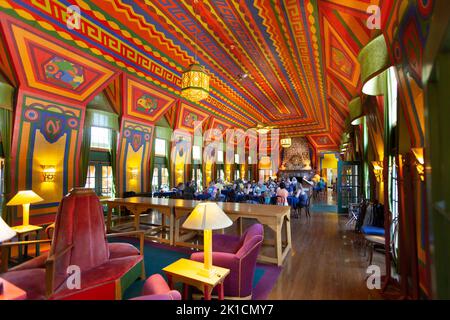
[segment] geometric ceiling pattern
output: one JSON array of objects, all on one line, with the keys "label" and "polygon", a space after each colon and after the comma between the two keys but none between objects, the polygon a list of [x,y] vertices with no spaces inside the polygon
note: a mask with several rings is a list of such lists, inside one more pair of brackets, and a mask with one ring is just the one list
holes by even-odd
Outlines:
[{"label": "geometric ceiling pattern", "polygon": [[307,136],[316,148],[337,148],[348,113],[348,102],[360,92],[360,69],[357,59],[359,51],[373,36],[378,30],[370,30],[365,26],[369,15],[366,11],[370,4],[381,5],[384,0],[252,0],[217,0],[213,1],[199,0],[194,5],[194,0],[137,1],[131,0],[75,1],[71,0],[26,1],[7,1],[13,9],[20,7],[36,20],[46,21],[47,25],[40,25],[59,36],[67,33],[65,14],[68,5],[77,4],[82,12],[81,28],[70,32],[65,41],[90,52],[121,69],[157,86],[172,96],[180,96],[181,73],[193,62],[195,57],[211,74],[209,97],[195,106],[236,127],[249,128],[262,121],[279,127],[282,135]]}]

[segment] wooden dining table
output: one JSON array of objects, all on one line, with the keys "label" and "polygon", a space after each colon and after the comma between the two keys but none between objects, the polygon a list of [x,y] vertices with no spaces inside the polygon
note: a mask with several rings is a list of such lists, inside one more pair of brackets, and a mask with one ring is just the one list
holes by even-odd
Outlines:
[{"label": "wooden dining table", "polygon": [[[274,241],[265,240],[265,244],[273,245],[275,249],[275,257],[262,254],[257,258],[263,262],[273,263],[281,266],[292,247],[291,238],[290,213],[290,207],[286,206],[266,205],[258,204],[223,202],[218,202],[219,207],[229,216],[232,221],[238,223],[239,233],[242,234],[242,225],[243,219],[255,219],[265,227],[273,231],[275,235]],[[140,214],[150,209],[157,210],[169,218],[169,243],[172,245],[194,247],[202,249],[201,245],[194,245],[190,242],[186,242],[192,237],[192,234],[186,233],[180,226],[182,219],[191,213],[197,204],[201,203],[201,201],[192,200],[160,198],[138,197],[132,197],[128,198],[120,198],[110,199],[105,201],[108,207],[107,226],[109,232],[111,229],[111,220],[113,208],[124,207],[131,211],[134,215],[134,226],[137,231],[140,227]],[[164,238],[162,242],[168,242]]]}]

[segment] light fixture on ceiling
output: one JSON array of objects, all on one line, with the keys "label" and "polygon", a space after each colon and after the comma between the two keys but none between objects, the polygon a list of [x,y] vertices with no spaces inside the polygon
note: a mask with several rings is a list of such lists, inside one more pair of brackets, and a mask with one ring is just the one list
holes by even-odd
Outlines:
[{"label": "light fixture on ceiling", "polygon": [[283,148],[289,148],[291,146],[292,142],[291,138],[284,138],[280,140],[280,143]]},{"label": "light fixture on ceiling", "polygon": [[[195,31],[194,46],[195,53],[194,62],[183,72],[182,77],[182,82],[181,95],[185,98],[192,101],[197,102],[206,99],[209,95],[209,83],[210,77],[203,66],[200,65],[197,61],[197,31]],[[196,8],[197,6],[198,0],[194,0],[194,14],[197,20],[197,12]]]}]

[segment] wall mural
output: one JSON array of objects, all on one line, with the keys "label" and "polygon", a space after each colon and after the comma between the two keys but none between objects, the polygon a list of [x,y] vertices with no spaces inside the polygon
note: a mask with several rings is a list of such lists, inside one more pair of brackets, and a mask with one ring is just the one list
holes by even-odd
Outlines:
[{"label": "wall mural", "polygon": [[[39,216],[40,222],[53,221],[60,199],[75,185],[78,176],[79,150],[79,142],[81,138],[80,126],[83,121],[83,110],[56,103],[20,92],[19,101],[17,108],[12,149],[13,158],[12,165],[12,191],[32,189],[43,198],[43,202],[32,205],[30,213],[33,221],[33,216]],[[54,182],[43,182],[43,166],[54,166],[56,171]]]},{"label": "wall mural", "polygon": [[45,34],[33,29],[21,22],[6,16],[2,21],[8,45],[12,53],[12,59],[21,80],[21,88],[27,88],[32,91],[43,92],[48,96],[65,103],[79,105],[84,104],[106,86],[114,76],[115,71],[107,65],[85,55],[72,48],[67,49],[65,44]]},{"label": "wall mural", "polygon": [[172,97],[155,89],[148,84],[132,77],[126,75],[125,80],[125,89],[124,104],[126,107],[126,111],[127,115],[151,122],[156,122],[168,109],[176,100]]},{"label": "wall mural", "polygon": [[312,170],[311,156],[308,142],[306,138],[302,137],[293,137],[291,147],[283,149],[282,165],[285,170]]},{"label": "wall mural", "polygon": [[196,121],[202,123],[202,130],[209,116],[209,114],[195,108],[185,103],[185,102],[181,101],[178,109],[177,110],[177,124],[176,128],[185,130],[190,133],[193,133],[195,129],[194,124]]},{"label": "wall mural", "polygon": [[122,120],[121,131],[118,149],[118,165],[117,170],[119,179],[119,195],[126,191],[145,192],[150,191],[150,183],[148,174],[151,170],[149,169],[153,135],[153,131],[154,127],[152,125],[144,124],[123,118]]}]

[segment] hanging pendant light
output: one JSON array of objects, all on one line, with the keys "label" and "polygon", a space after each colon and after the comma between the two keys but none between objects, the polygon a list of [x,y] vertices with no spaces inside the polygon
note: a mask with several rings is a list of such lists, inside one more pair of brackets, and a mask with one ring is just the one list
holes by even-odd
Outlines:
[{"label": "hanging pendant light", "polygon": [[[210,77],[203,66],[200,65],[197,61],[197,32],[195,32],[194,45],[195,54],[194,63],[189,66],[182,74],[182,80],[181,95],[185,98],[192,101],[197,102],[207,98],[209,94],[209,83]],[[194,0],[194,14],[197,20],[197,12],[196,8],[197,6],[198,0]]]},{"label": "hanging pendant light", "polygon": [[207,98],[209,94],[209,76],[202,65],[195,63],[189,66],[189,68],[184,71],[182,77],[182,90],[181,92],[182,96],[189,100],[197,102]]}]

